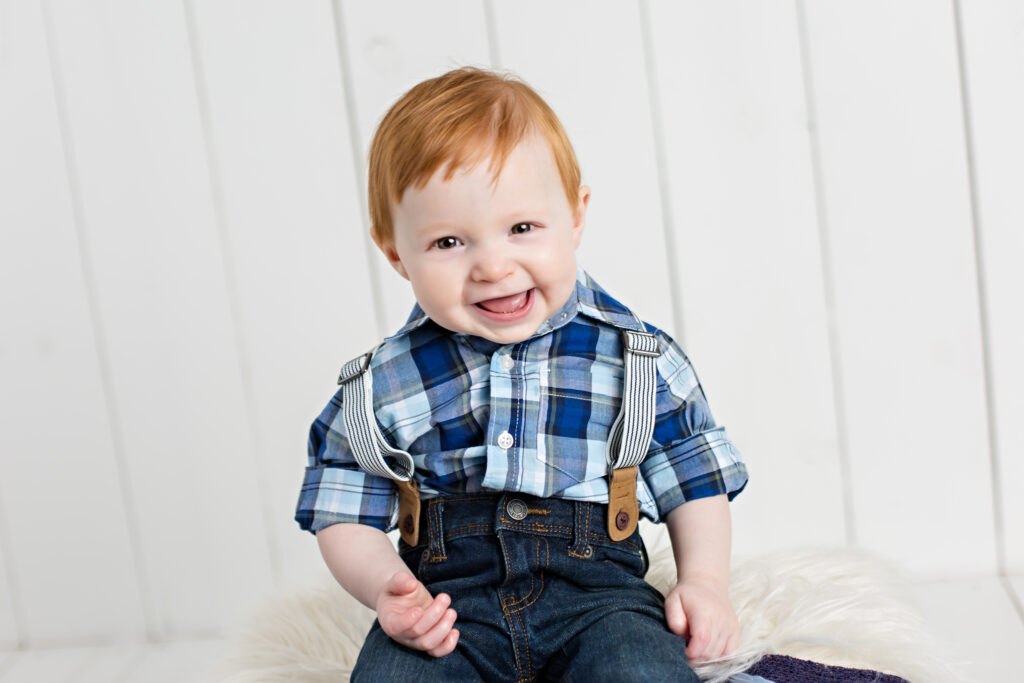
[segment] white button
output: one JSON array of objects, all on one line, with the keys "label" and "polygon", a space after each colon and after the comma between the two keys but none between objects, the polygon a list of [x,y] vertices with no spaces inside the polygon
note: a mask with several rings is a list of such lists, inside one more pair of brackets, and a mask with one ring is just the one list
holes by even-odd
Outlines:
[{"label": "white button", "polygon": [[499,362],[502,368],[506,371],[511,371],[515,364],[514,361],[510,355],[505,354],[499,358]]},{"label": "white button", "polygon": [[503,431],[498,437],[497,442],[502,449],[506,450],[512,447],[514,443],[514,440],[511,434],[507,431]]}]

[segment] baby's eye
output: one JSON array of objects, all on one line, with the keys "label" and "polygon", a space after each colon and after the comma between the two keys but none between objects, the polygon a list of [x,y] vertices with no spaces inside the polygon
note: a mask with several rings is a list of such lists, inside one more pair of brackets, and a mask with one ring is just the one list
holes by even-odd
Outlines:
[{"label": "baby's eye", "polygon": [[535,227],[529,223],[520,223],[513,226],[511,230],[512,234],[523,234],[531,231]]},{"label": "baby's eye", "polygon": [[440,249],[450,249],[460,244],[460,239],[450,236],[446,236],[435,241],[434,245]]}]

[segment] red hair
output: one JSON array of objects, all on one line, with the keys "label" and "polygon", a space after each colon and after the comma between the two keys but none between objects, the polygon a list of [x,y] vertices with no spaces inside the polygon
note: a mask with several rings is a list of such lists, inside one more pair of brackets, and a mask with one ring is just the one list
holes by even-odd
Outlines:
[{"label": "red hair", "polygon": [[448,162],[445,180],[449,180],[457,169],[490,158],[489,168],[496,178],[509,154],[527,134],[539,134],[550,146],[569,205],[575,208],[578,202],[581,179],[577,159],[561,123],[546,102],[528,85],[512,77],[477,68],[465,67],[422,82],[412,88],[393,105],[379,125],[370,148],[368,189],[371,235],[381,248],[393,245],[392,207],[400,202],[404,191],[411,186],[423,187],[439,167]]}]

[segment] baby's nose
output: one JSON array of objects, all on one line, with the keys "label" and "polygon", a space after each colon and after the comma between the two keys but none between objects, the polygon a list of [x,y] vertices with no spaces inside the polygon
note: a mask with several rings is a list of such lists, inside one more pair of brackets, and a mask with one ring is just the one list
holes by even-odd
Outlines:
[{"label": "baby's nose", "polygon": [[501,248],[495,247],[486,247],[479,250],[474,261],[472,274],[473,278],[479,281],[496,281],[508,276],[512,273],[514,266],[513,262]]}]

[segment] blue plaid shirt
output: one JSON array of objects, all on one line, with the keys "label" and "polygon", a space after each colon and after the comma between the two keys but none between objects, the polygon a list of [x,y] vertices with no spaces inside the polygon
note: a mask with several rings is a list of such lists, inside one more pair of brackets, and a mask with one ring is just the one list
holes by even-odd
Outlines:
[{"label": "blue plaid shirt", "polygon": [[[564,306],[525,341],[504,345],[436,326],[417,305],[405,326],[382,344],[372,358],[373,403],[378,423],[388,443],[413,455],[422,498],[487,490],[523,492],[537,496],[608,502],[607,438],[620,408],[624,369],[621,329],[640,329],[632,313],[580,270],[575,290]],[[667,334],[647,324],[646,329],[657,336],[662,353],[657,359],[656,421],[648,455],[639,467],[638,500],[642,514],[656,521],[685,501],[724,493],[731,499],[747,484],[747,469],[723,428],[715,425],[702,389],[687,357]],[[357,522],[390,531],[397,519],[397,490],[391,481],[359,470],[346,438],[340,389],[310,428],[308,463],[295,517],[302,528],[313,532],[338,522]]]}]

